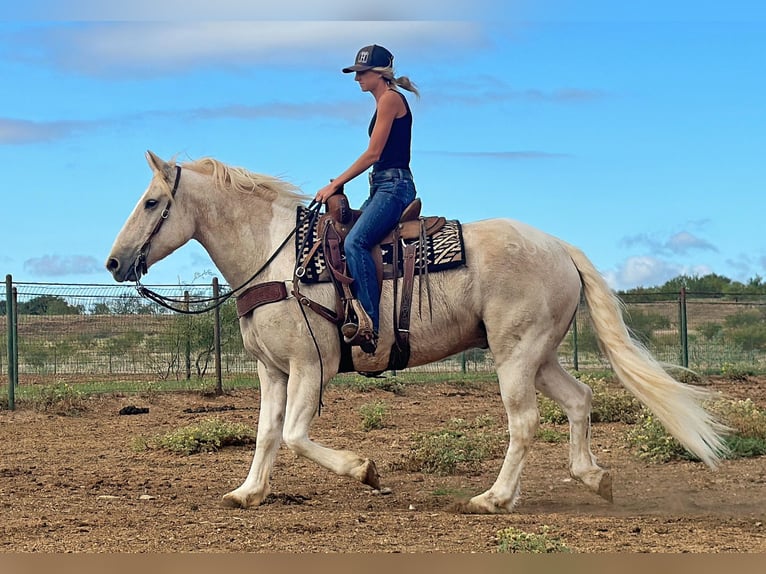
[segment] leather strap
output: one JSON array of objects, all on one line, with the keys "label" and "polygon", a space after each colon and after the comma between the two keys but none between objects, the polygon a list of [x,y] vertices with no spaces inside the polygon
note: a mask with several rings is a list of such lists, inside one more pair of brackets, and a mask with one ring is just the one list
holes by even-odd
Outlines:
[{"label": "leather strap", "polygon": [[292,293],[301,304],[309,308],[316,313],[327,320],[338,325],[342,323],[344,318],[342,313],[337,309],[334,311],[317,302],[310,299],[301,293],[300,292],[297,286],[299,282],[295,282]]},{"label": "leather strap", "polygon": [[284,281],[272,281],[258,284],[251,287],[238,296],[236,302],[238,317],[243,317],[258,307],[267,304],[276,302],[287,299],[287,290]]},{"label": "leather strap", "polygon": [[403,262],[403,276],[401,301],[398,316],[394,310],[394,332],[395,340],[391,348],[388,369],[393,370],[400,370],[407,367],[409,362],[411,349],[409,339],[409,331],[414,283],[415,265],[418,248],[416,244],[409,244],[404,247]]},{"label": "leather strap", "polygon": [[405,345],[409,345],[409,331],[411,316],[412,298],[414,287],[414,276],[417,248],[416,244],[410,244],[405,247],[404,252],[402,295],[400,307],[400,312],[398,324],[398,335],[400,339]]}]

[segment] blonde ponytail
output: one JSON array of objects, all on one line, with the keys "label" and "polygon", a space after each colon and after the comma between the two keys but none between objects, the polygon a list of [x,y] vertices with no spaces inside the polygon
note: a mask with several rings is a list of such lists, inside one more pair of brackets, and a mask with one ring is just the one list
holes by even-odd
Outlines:
[{"label": "blonde ponytail", "polygon": [[393,85],[394,89],[401,88],[410,92],[416,95],[416,97],[420,98],[420,94],[415,84],[407,76],[395,77],[393,67],[376,67],[371,70],[381,74],[386,82],[390,85]]}]

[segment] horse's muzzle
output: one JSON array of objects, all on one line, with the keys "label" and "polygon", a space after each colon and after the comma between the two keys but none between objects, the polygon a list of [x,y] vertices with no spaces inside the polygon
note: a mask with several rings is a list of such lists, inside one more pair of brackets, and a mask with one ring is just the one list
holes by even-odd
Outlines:
[{"label": "horse's muzzle", "polygon": [[134,281],[138,281],[142,274],[138,264],[135,262],[126,266],[121,264],[120,259],[114,256],[110,256],[107,260],[105,266],[107,270],[111,273],[113,277],[117,282]]}]

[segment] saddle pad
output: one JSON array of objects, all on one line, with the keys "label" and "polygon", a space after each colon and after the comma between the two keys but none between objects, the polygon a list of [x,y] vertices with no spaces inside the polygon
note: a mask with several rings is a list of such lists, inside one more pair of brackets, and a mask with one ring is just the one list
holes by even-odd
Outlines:
[{"label": "saddle pad", "polygon": [[[433,235],[426,238],[426,253],[427,263],[426,268],[428,272],[436,272],[454,268],[465,265],[465,249],[463,240],[461,224],[458,220],[448,220],[442,229]],[[318,238],[316,225],[309,231],[309,218],[305,207],[299,206],[297,210],[296,255],[298,261],[302,261],[307,255]],[[307,266],[305,274],[300,280],[306,284],[330,281],[329,273],[323,252],[320,247]],[[381,246],[385,277],[391,276],[389,271],[393,262],[393,247],[389,244]],[[402,269],[403,249],[399,249],[399,262],[398,269]],[[419,260],[416,264],[416,274],[422,266]],[[406,241],[407,244],[418,243],[418,239]]]}]

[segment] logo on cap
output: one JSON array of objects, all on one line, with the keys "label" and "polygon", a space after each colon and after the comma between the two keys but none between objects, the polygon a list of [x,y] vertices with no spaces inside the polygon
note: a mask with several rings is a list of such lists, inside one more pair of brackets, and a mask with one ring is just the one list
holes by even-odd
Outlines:
[{"label": "logo on cap", "polygon": [[345,73],[365,71],[375,67],[393,67],[393,55],[385,48],[379,45],[373,44],[374,45],[366,46],[359,50],[356,56],[354,65],[341,70]]}]

